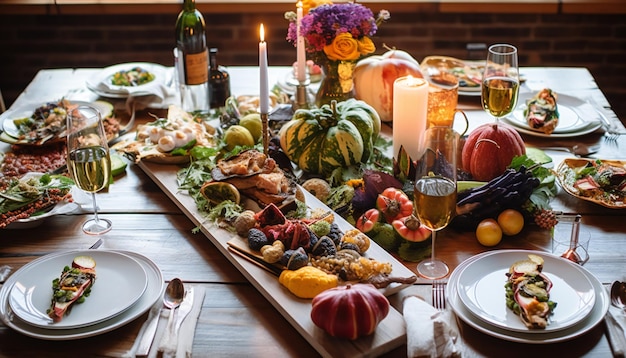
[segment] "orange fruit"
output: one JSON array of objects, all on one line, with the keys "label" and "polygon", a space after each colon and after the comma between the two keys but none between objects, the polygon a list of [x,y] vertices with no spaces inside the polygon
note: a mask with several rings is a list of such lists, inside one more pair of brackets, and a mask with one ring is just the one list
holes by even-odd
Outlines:
[{"label": "orange fruit", "polygon": [[500,243],[502,236],[502,230],[498,224],[496,220],[490,218],[482,221],[478,225],[476,231],[476,236],[480,244],[487,247],[494,246]]},{"label": "orange fruit", "polygon": [[524,218],[522,214],[518,211],[513,209],[507,209],[502,212],[498,215],[497,221],[502,230],[503,234],[509,236],[515,235],[519,233],[523,229],[524,225]]}]

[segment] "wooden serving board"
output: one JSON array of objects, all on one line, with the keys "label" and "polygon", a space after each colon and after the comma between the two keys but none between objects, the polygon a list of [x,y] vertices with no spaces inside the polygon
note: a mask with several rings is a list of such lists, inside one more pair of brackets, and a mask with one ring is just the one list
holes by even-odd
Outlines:
[{"label": "wooden serving board", "polygon": [[[178,167],[141,161],[139,166],[201,230],[222,253],[323,357],[375,357],[390,351],[406,343],[406,331],[403,315],[392,306],[387,317],[379,324],[374,334],[353,341],[331,337],[326,332],[314,325],[310,317],[311,307],[311,300],[298,298],[280,284],[276,276],[249,259],[232,252],[227,243],[233,239],[234,234],[206,221],[198,211],[193,198],[178,189],[176,174]],[[392,263],[392,276],[408,277],[416,275],[373,241],[366,255],[382,262]],[[311,208],[328,208],[314,196],[303,190],[307,206]],[[381,290],[387,297],[410,285],[393,284]],[[335,215],[335,221],[344,232],[354,227],[338,215]]]}]

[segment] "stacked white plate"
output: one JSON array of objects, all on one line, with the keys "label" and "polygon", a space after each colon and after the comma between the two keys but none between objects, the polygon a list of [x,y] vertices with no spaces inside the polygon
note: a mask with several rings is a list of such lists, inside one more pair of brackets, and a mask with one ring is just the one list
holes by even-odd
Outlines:
[{"label": "stacked white plate", "polygon": [[[587,332],[602,321],[610,305],[608,294],[599,281],[595,277],[582,267],[562,258],[544,252],[525,250],[497,250],[483,253],[472,257],[461,263],[450,276],[447,287],[448,302],[455,314],[464,322],[481,332],[504,340],[524,343],[541,344],[560,342],[572,339]],[[506,307],[505,285],[507,278],[505,274],[513,263],[527,258],[529,254],[535,254],[544,258],[543,273],[553,281],[553,286],[550,292],[550,299],[557,304],[546,329],[529,329],[522,322],[519,317]]]},{"label": "stacked white plate", "polygon": [[590,133],[601,127],[602,125],[600,114],[592,105],[576,97],[560,94],[558,94],[557,107],[559,114],[559,120],[557,126],[553,132],[549,134],[531,128],[527,123],[524,111],[527,108],[526,101],[533,97],[534,93],[524,93],[519,95],[517,108],[508,116],[501,119],[502,121],[513,126],[520,133],[541,137],[556,138],[563,138],[574,137]]},{"label": "stacked white plate", "polygon": [[[125,98],[132,96],[163,95],[161,86],[167,87],[171,80],[172,73],[166,67],[159,64],[142,62],[135,63],[124,63],[111,66],[105,68],[95,74],[86,81],[87,88],[100,96],[110,98]],[[128,71],[138,67],[153,74],[155,79],[147,83],[135,86],[121,86],[112,84],[112,78],[115,73],[122,71]]]},{"label": "stacked white plate", "polygon": [[[31,262],[12,274],[0,290],[0,318],[6,325],[23,334],[36,338],[50,340],[65,340],[83,338],[101,334],[125,325],[150,309],[162,296],[164,285],[161,270],[149,259],[136,253],[121,251],[93,250],[68,251],[47,255]],[[71,265],[73,258],[82,255],[92,256],[96,262],[96,280],[89,295],[82,304],[73,304],[71,309],[60,322],[51,322],[45,311],[51,306],[52,292],[52,281],[60,275],[64,267]]]}]

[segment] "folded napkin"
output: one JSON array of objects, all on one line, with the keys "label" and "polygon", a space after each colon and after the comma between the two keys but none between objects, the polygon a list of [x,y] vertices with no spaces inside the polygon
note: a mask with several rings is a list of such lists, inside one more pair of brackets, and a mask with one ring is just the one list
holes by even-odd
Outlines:
[{"label": "folded napkin", "polygon": [[609,312],[605,318],[607,329],[607,335],[615,356],[623,356],[626,351],[626,317],[620,309],[611,305],[609,308]]},{"label": "folded napkin", "polygon": [[167,69],[163,74],[164,80],[155,81],[138,86],[120,86],[114,85],[109,82],[109,75],[101,74],[88,81],[88,87],[92,90],[103,95],[120,96],[127,96],[127,106],[129,109],[134,102],[135,108],[139,110],[149,107],[154,108],[166,108],[170,104],[174,104],[179,102],[177,90],[171,84],[173,83],[174,69]]},{"label": "folded napkin", "polygon": [[407,357],[411,358],[422,357],[461,357],[461,352],[457,346],[458,330],[449,311],[439,311],[426,302],[419,296],[407,296],[403,302],[403,315],[405,320],[407,333]]},{"label": "folded napkin", "polygon": [[[164,340],[167,340],[166,333],[169,315],[171,311],[166,309],[162,310],[160,315],[156,333],[151,347],[147,357],[151,358],[160,357],[191,357],[195,330],[205,295],[205,290],[203,286],[193,285],[194,289],[194,301],[191,311],[183,321],[178,334],[178,341],[175,345],[175,349],[171,349],[173,353],[163,353],[159,352],[159,348]],[[159,310],[162,305],[162,301],[160,299],[151,310],[148,318],[141,328],[132,348],[123,355],[124,358],[128,358],[135,357],[136,351],[142,338],[147,326],[154,315],[158,314]]]}]

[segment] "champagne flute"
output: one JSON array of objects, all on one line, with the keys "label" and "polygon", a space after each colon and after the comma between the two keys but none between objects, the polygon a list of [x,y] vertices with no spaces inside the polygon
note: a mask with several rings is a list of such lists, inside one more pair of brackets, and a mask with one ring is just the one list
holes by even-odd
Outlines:
[{"label": "champagne flute", "polygon": [[422,155],[417,163],[416,176],[414,191],[414,205],[416,214],[421,223],[430,229],[432,233],[432,245],[431,258],[420,262],[417,267],[418,273],[425,278],[436,279],[448,275],[449,269],[446,263],[436,258],[435,251],[436,233],[448,225],[453,217],[456,207],[457,186],[456,175],[457,142],[459,137],[458,133],[446,126],[436,126],[428,129],[424,132],[422,139]]},{"label": "champagne flute", "polygon": [[499,119],[509,114],[516,107],[520,83],[519,76],[517,48],[508,44],[494,44],[489,47],[482,80],[481,96],[483,109],[496,118],[496,123],[498,123]]},{"label": "champagne flute", "polygon": [[111,166],[107,139],[100,113],[97,109],[86,105],[81,105],[69,111],[67,118],[67,158],[68,170],[78,187],[83,190],[91,193],[94,211],[94,217],[86,221],[82,228],[85,233],[95,235],[103,234],[111,230],[112,222],[98,217],[95,193],[106,187],[109,181],[111,170]]}]

